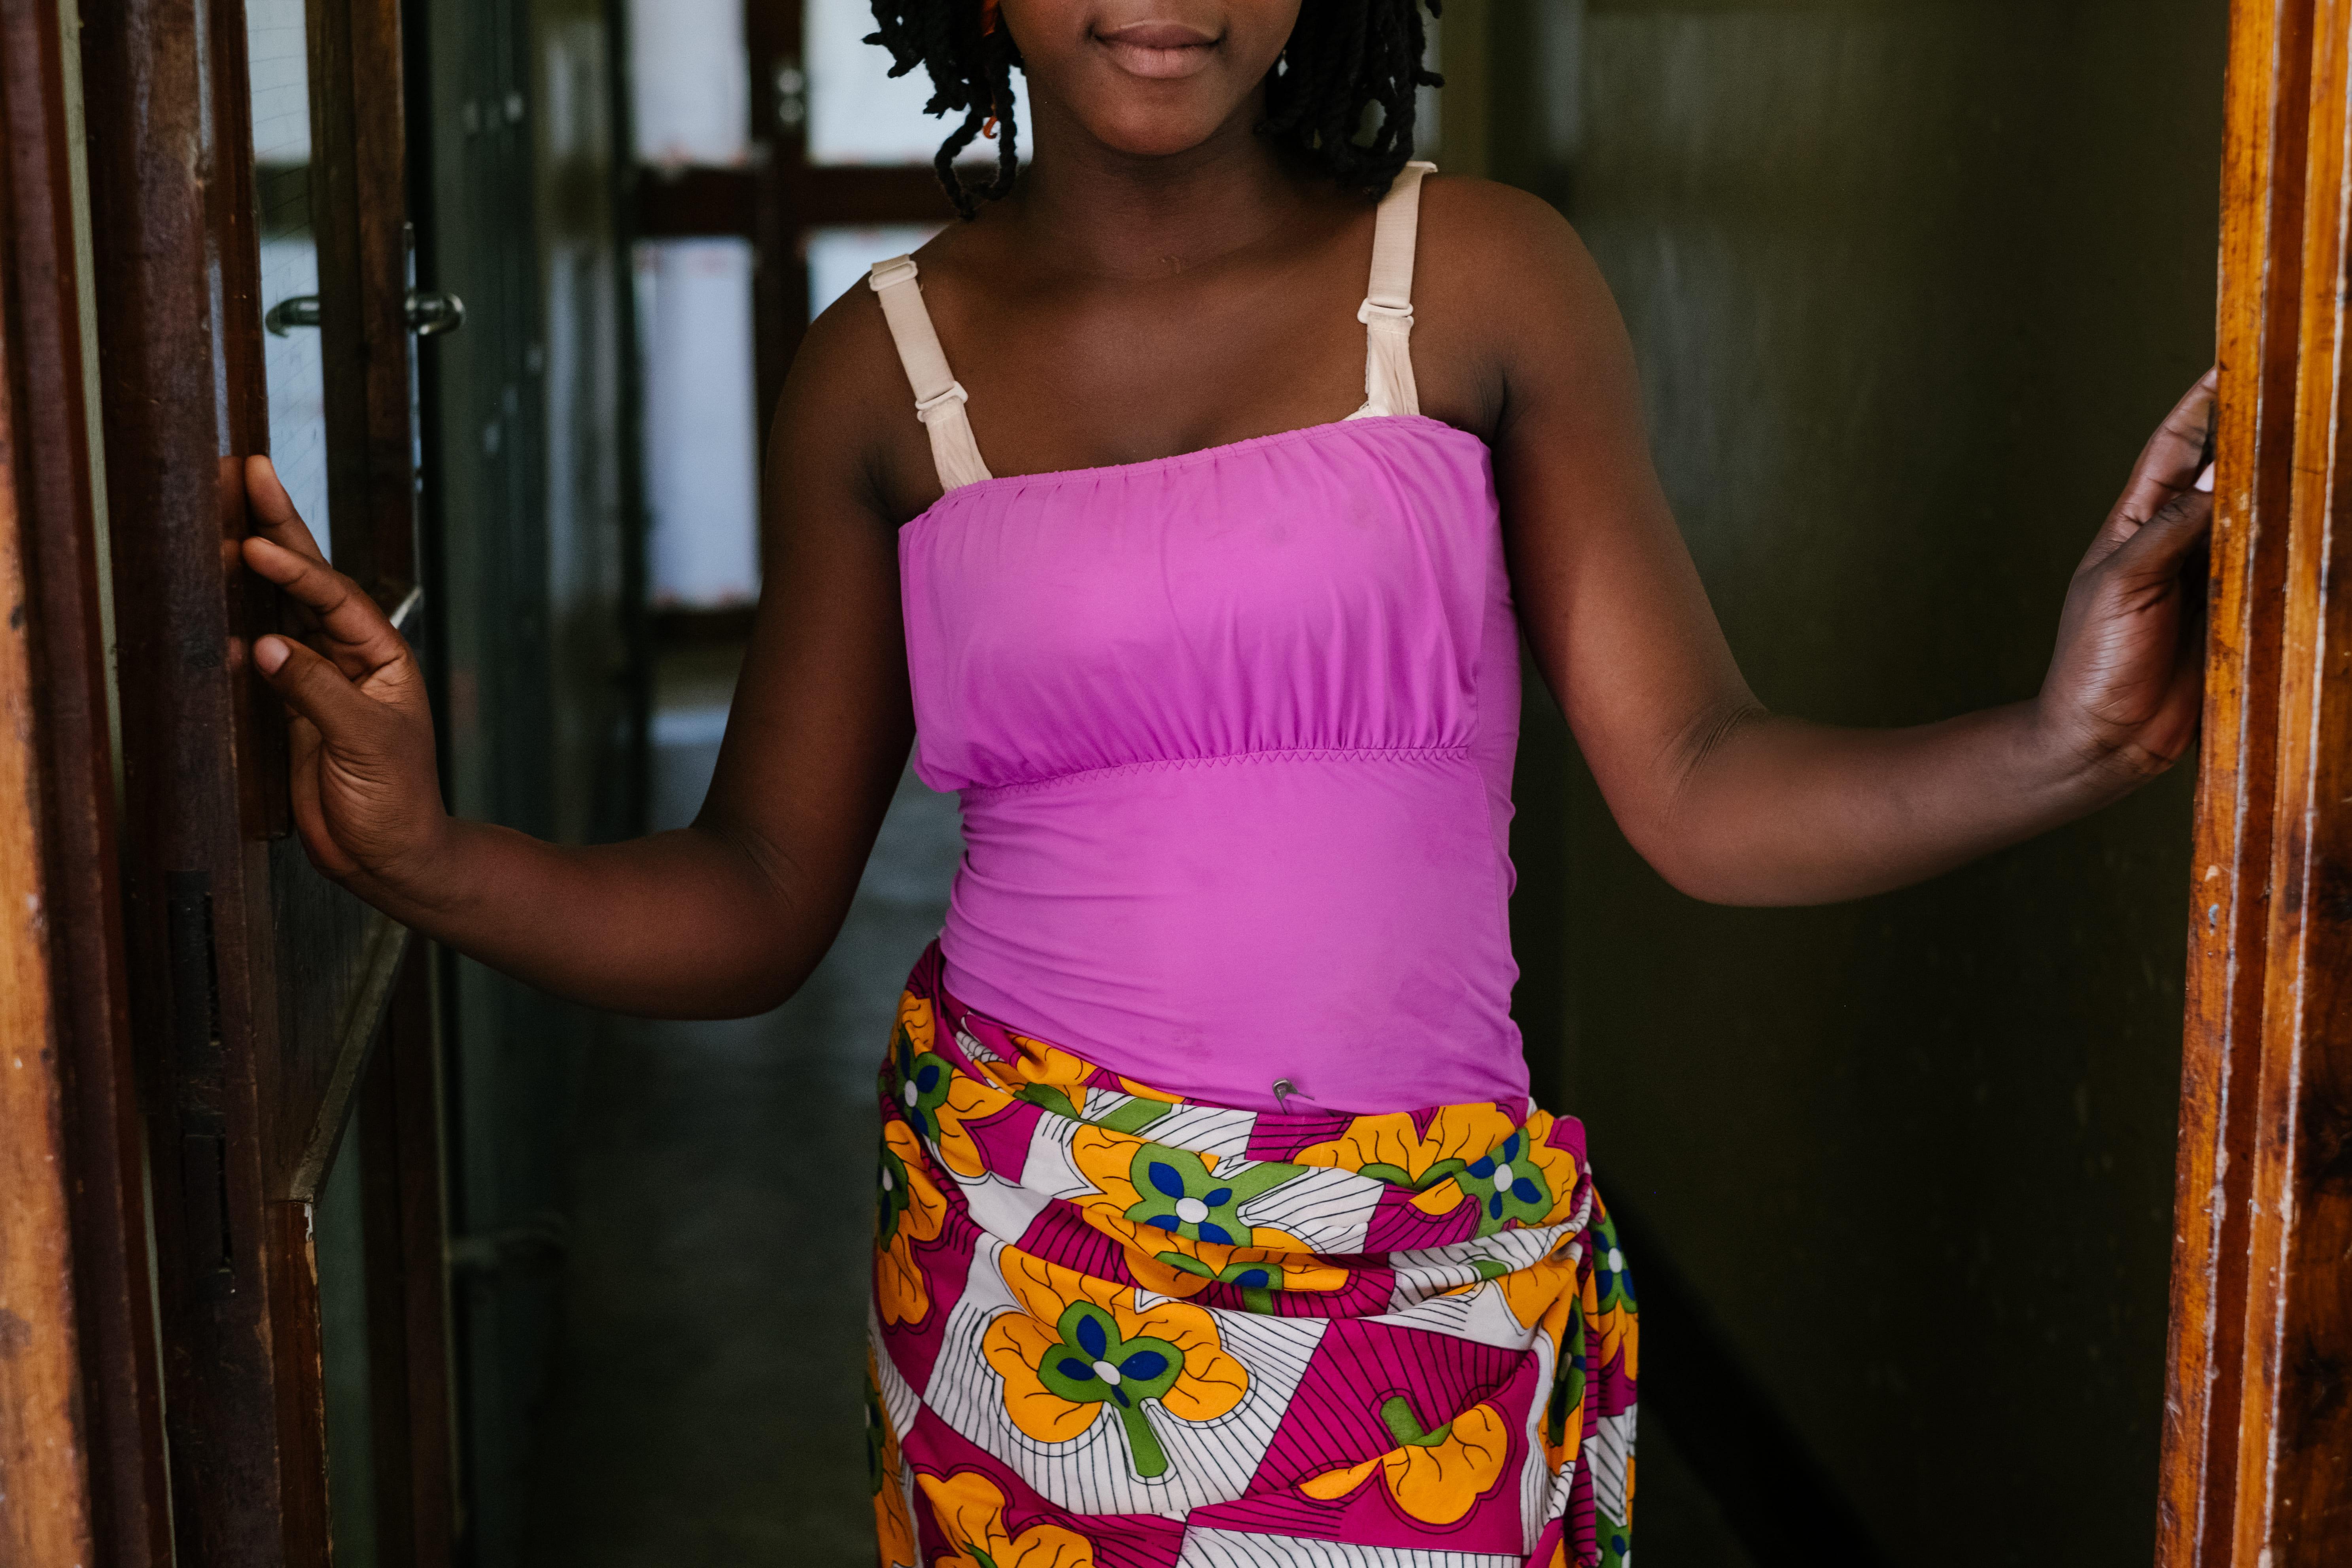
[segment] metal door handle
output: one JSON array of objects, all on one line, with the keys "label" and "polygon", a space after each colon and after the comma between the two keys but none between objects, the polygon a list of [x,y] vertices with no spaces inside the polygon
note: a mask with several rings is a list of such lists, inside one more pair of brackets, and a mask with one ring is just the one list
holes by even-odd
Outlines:
[{"label": "metal door handle", "polygon": [[317,328],[320,323],[320,299],[314,295],[288,297],[268,310],[265,317],[265,327],[272,335],[286,336],[292,328]]},{"label": "metal door handle", "polygon": [[467,311],[463,300],[453,293],[433,290],[410,290],[405,297],[405,319],[407,326],[421,338],[456,331],[464,325]]},{"label": "metal door handle", "polygon": [[[466,308],[460,297],[448,292],[409,290],[404,299],[404,315],[407,327],[422,338],[457,330],[465,323]],[[285,336],[293,328],[317,328],[320,323],[320,300],[313,294],[286,298],[266,313],[265,326],[273,335]]]}]

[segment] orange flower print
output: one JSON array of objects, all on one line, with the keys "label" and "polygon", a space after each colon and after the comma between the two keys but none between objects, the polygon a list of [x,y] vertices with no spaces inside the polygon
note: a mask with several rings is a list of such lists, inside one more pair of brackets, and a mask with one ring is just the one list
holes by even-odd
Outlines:
[{"label": "orange flower print", "polygon": [[1425,1133],[1417,1128],[1413,1113],[1397,1112],[1356,1117],[1337,1139],[1307,1147],[1293,1157],[1300,1164],[1335,1166],[1423,1192],[1446,1179],[1511,1135],[1517,1123],[1498,1106],[1484,1103],[1445,1107],[1432,1116]]},{"label": "orange flower print", "polygon": [[1585,1373],[1587,1338],[1582,1303],[1571,1298],[1563,1317],[1563,1331],[1551,1390],[1540,1430],[1549,1470],[1555,1476],[1580,1458],[1583,1430],[1587,1381]]},{"label": "orange flower print", "polygon": [[1009,1093],[1073,1118],[1083,1115],[1088,1094],[1086,1081],[1095,1069],[1083,1059],[1049,1044],[1010,1033],[1007,1037],[1019,1052],[1015,1061],[982,1060],[983,1070]]},{"label": "orange flower print", "polygon": [[937,1023],[933,1003],[929,999],[909,990],[902,992],[896,1028],[916,1054],[929,1053],[935,1048]]},{"label": "orange flower print", "polygon": [[1559,1303],[1577,1290],[1575,1259],[1558,1251],[1530,1266],[1504,1273],[1496,1282],[1507,1310],[1517,1322],[1528,1328],[1538,1328],[1558,1315]]},{"label": "orange flower print", "polygon": [[[1548,1463],[1554,1475],[1580,1457],[1587,1402],[1593,1381],[1587,1370],[1604,1379],[1612,1360],[1619,1360],[1622,1375],[1629,1381],[1638,1376],[1638,1310],[1612,1222],[1598,1206],[1584,1243],[1592,1249],[1591,1266],[1578,1293],[1567,1297],[1544,1325],[1558,1345],[1555,1381],[1541,1428]],[[1606,1549],[1610,1534],[1604,1521],[1601,1535],[1604,1563],[1613,1561]],[[1631,1498],[1631,1462],[1629,1458],[1627,1497]]]},{"label": "orange flower print", "polygon": [[1074,1163],[1097,1191],[1076,1199],[1091,1225],[1117,1237],[1137,1237],[1139,1226],[1147,1228],[1136,1244],[1155,1253],[1174,1241],[1207,1243],[1219,1247],[1277,1246],[1294,1239],[1280,1232],[1256,1229],[1239,1216],[1240,1205],[1302,1174],[1299,1166],[1273,1161],[1255,1163],[1229,1176],[1222,1174],[1219,1156],[1153,1142],[1137,1136],[1094,1127],[1080,1128],[1070,1145]]},{"label": "orange flower print", "polygon": [[1412,1207],[1433,1216],[1450,1214],[1468,1200],[1462,1187],[1449,1178],[1418,1193],[1412,1200]]},{"label": "orange flower print", "polygon": [[914,1252],[914,1243],[931,1241],[941,1232],[947,1204],[926,1171],[924,1152],[914,1132],[899,1121],[886,1119],[877,1184],[877,1230],[875,1255],[875,1293],[877,1309],[885,1324],[917,1323],[926,1316],[929,1303],[927,1277]]},{"label": "orange flower print", "polygon": [[1335,1500],[1354,1492],[1377,1469],[1391,1500],[1408,1516],[1428,1525],[1452,1525],[1466,1516],[1481,1497],[1492,1490],[1504,1474],[1509,1445],[1509,1426],[1501,1412],[1483,1402],[1433,1432],[1423,1432],[1408,1398],[1398,1394],[1382,1405],[1381,1415],[1400,1446],[1355,1466],[1320,1475],[1299,1485],[1302,1492],[1319,1500]]},{"label": "orange flower print", "polygon": [[929,1001],[906,992],[882,1075],[884,1093],[898,1114],[954,1173],[972,1178],[982,1174],[986,1165],[963,1121],[983,1117],[1006,1108],[1010,1097],[991,1084],[959,1072],[934,1050],[937,1025]]},{"label": "orange flower print", "polygon": [[1536,1226],[1567,1219],[1580,1174],[1574,1155],[1550,1146],[1547,1138],[1554,1121],[1549,1113],[1538,1111],[1524,1125],[1453,1176],[1453,1184],[1478,1205],[1477,1236],[1486,1237],[1513,1226]]},{"label": "orange flower print", "polygon": [[[1144,1289],[1157,1294],[1190,1298],[1214,1282],[1237,1286],[1246,1310],[1264,1314],[1275,1312],[1273,1295],[1278,1291],[1336,1291],[1346,1288],[1349,1271],[1305,1250],[1286,1251],[1265,1247],[1223,1247],[1145,1230],[1134,1233],[1144,1244],[1128,1246],[1124,1258],[1133,1279]],[[1262,1237],[1281,1234],[1260,1228],[1255,1234]]]},{"label": "orange flower print", "polygon": [[967,1470],[942,1478],[919,1472],[918,1482],[927,1496],[939,1533],[950,1544],[950,1553],[936,1558],[933,1568],[1093,1568],[1094,1555],[1088,1539],[1060,1525],[1035,1523],[1016,1537],[1011,1534],[1004,1518],[1006,1501],[1002,1491],[981,1472]]},{"label": "orange flower print", "polygon": [[1216,1154],[1179,1149],[1107,1129],[1080,1129],[1071,1143],[1074,1161],[1097,1191],[1076,1198],[1089,1226],[1120,1242],[1132,1279],[1154,1293],[1191,1297],[1213,1282],[1236,1285],[1249,1311],[1273,1312],[1273,1292],[1284,1290],[1339,1291],[1348,1283],[1349,1272],[1317,1257],[1297,1238],[1276,1228],[1251,1226],[1240,1217],[1240,1205],[1302,1174],[1302,1167],[1286,1163],[1257,1162],[1227,1177]]},{"label": "orange flower print", "polygon": [[1558,1350],[1567,1307],[1578,1291],[1576,1242],[1571,1238],[1535,1262],[1514,1270],[1497,1259],[1481,1258],[1472,1260],[1482,1278],[1474,1283],[1452,1288],[1446,1295],[1468,1295],[1493,1287],[1514,1320],[1523,1327],[1546,1331]]},{"label": "orange flower print", "polygon": [[904,1488],[903,1456],[881,1399],[870,1347],[865,1395],[869,1476],[877,1535],[879,1568],[918,1568],[919,1559]]},{"label": "orange flower print", "polygon": [[1000,1255],[1000,1273],[1022,1308],[993,1318],[982,1338],[982,1355],[1003,1382],[1006,1412],[1018,1428],[1037,1442],[1066,1443],[1085,1434],[1108,1412],[1121,1424],[1135,1474],[1145,1479],[1166,1473],[1168,1458],[1144,1412],[1147,1402],[1156,1402],[1169,1415],[1189,1422],[1210,1421],[1233,1411],[1249,1389],[1248,1373],[1223,1346],[1211,1315],[1198,1307],[1173,1301],[1138,1310],[1134,1288],[1097,1280],[1008,1247]]},{"label": "orange flower print", "polygon": [[1604,1211],[1597,1212],[1590,1235],[1594,1264],[1585,1286],[1584,1310],[1594,1337],[1592,1365],[1599,1369],[1620,1358],[1624,1377],[1637,1380],[1639,1364],[1639,1329],[1635,1294],[1613,1224]]},{"label": "orange flower print", "polygon": [[1180,1101],[1160,1091],[1118,1077],[1119,1092],[1089,1081],[1098,1069],[1055,1046],[1017,1035],[1007,1035],[1019,1055],[1013,1062],[990,1061],[983,1064],[991,1077],[1018,1099],[1074,1120],[1084,1120],[1124,1132],[1135,1132],[1167,1115]]}]

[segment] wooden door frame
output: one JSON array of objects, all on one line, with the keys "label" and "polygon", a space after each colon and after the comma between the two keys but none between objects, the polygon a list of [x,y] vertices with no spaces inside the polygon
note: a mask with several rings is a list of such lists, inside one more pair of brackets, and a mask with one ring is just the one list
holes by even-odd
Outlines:
[{"label": "wooden door frame", "polygon": [[228,545],[245,532],[241,454],[267,448],[244,32],[240,0],[127,0],[89,10],[83,56],[90,100],[111,106],[89,148],[125,774],[125,901],[132,1012],[150,1146],[175,1541],[182,1563],[273,1565],[323,1559],[323,1441],[317,1394],[303,1390],[286,1299],[315,1277],[303,1226],[289,1224],[268,1192],[271,1127],[261,1074],[278,1049],[268,844],[285,826],[283,752],[264,690],[227,655],[275,620],[275,605],[232,567]]},{"label": "wooden door frame", "polygon": [[45,0],[0,0],[0,604],[10,607],[0,638],[0,1036],[11,1052],[0,1094],[0,1295],[8,1345],[0,1358],[0,1562],[93,1562],[131,1568],[170,1562],[163,1431],[116,870],[115,809],[98,520],[84,338],[87,232],[76,201],[78,54],[58,6]]},{"label": "wooden door frame", "polygon": [[2318,1568],[2352,1560],[2352,1278],[2343,1263],[2352,1235],[2352,350],[2343,281],[2352,259],[2351,164],[2352,0],[2236,0],[2228,76],[2219,351],[2221,376],[2208,694],[2196,848],[2158,1562],[2162,1568]]},{"label": "wooden door frame", "polygon": [[[2158,1560],[2167,1568],[2319,1564],[2352,1554],[2352,1404],[2334,1392],[2352,1357],[2352,1316],[2338,1260],[2352,1229],[2352,583],[2338,552],[2352,542],[2352,343],[2338,284],[2352,258],[2352,212],[2345,202],[2352,0],[2237,0],[2230,67],[2212,658],[2198,826],[2170,1369]],[[159,1154],[239,1122],[263,1146],[252,1060],[187,1089],[183,1073],[230,1028],[266,1034],[266,1010],[212,1019],[184,983],[206,964],[242,969],[246,996],[268,996],[265,873],[254,850],[272,816],[267,715],[216,650],[264,612],[228,578],[215,542],[237,532],[241,509],[219,450],[212,377],[254,387],[255,291],[226,237],[249,236],[241,65],[197,46],[239,37],[234,0],[132,0],[90,10],[93,97],[142,109],[99,138],[100,300],[129,351],[107,356],[107,435],[123,618],[123,721],[171,742],[127,782],[136,806],[173,795],[259,832],[204,833],[190,812],[149,812],[132,837],[129,968],[144,978],[133,1014],[148,1041]],[[121,1058],[123,957],[106,920],[112,860],[90,496],[73,489],[80,399],[72,270],[58,265],[57,82],[21,66],[58,13],[36,0],[4,0],[8,130],[5,511],[0,555],[23,574],[30,615],[0,643],[0,700],[15,717],[8,766],[49,784],[0,824],[0,890],[45,897],[50,927],[0,926],[16,1024],[62,1046],[13,1088],[10,1126],[46,1130],[0,1175],[45,1211],[7,1233],[45,1252],[0,1251],[0,1288],[32,1306],[46,1385],[0,1442],[56,1410],[55,1378],[89,1365],[129,1387],[51,1456],[31,1490],[49,1511],[0,1514],[28,1545],[106,1531],[125,1562],[159,1560],[160,1489],[137,1433],[154,1393],[139,1382],[144,1260]],[[166,1377],[177,1400],[244,1430],[178,1430],[174,1461],[198,1562],[280,1559],[289,1538],[248,1533],[281,1499],[280,1445],[310,1422],[294,1395],[290,1436],[268,1335],[175,1337]],[[222,1168],[232,1224],[268,1241],[215,1271],[160,1258],[167,1317],[226,1331],[298,1281],[310,1260],[268,1205],[258,1157]],[[711,171],[640,188],[639,233],[761,233],[760,175]],[[891,217],[920,171],[814,171],[805,222]],[[378,1188],[383,1225],[415,1228],[425,1198]],[[184,1205],[185,1161],[157,1158],[158,1204]],[[252,449],[258,412],[249,399],[226,410],[233,449]],[[96,1196],[71,1215],[56,1152]],[[227,1274],[246,1303],[231,1315],[202,1273]],[[48,1291],[19,1295],[27,1258],[47,1268]],[[418,1115],[416,1079],[393,1098]]]},{"label": "wooden door frame", "polygon": [[[320,1038],[287,1038],[271,868],[289,831],[282,721],[274,697],[243,668],[243,648],[278,624],[276,593],[240,572],[232,547],[246,531],[241,462],[268,445],[243,0],[114,0],[88,7],[81,56],[91,103],[101,106],[89,159],[124,773],[123,931],[152,1189],[173,1538],[182,1568],[309,1568],[330,1556],[324,1394],[311,1198],[342,1131],[386,1008],[399,1023],[383,1078],[404,1087],[434,1049],[429,1011],[396,981],[425,967],[399,929],[374,916],[356,979]],[[368,62],[399,61],[399,0],[310,0],[314,147],[335,166],[314,187],[320,258],[337,540],[367,588],[393,605],[415,605],[415,507],[399,171],[404,152],[399,73]],[[427,1409],[446,1389],[438,1278],[437,1201],[437,1122],[397,1107],[393,1130],[434,1140],[404,1156],[368,1248],[371,1302],[421,1315],[383,1326],[404,1349],[402,1401],[377,1414],[416,1447],[380,1470],[378,1507],[398,1524],[406,1564],[448,1561],[448,1425]]]}]

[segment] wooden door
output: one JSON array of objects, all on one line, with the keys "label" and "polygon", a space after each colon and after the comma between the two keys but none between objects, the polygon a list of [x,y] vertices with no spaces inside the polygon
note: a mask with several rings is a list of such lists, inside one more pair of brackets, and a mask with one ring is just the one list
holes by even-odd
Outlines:
[{"label": "wooden door", "polygon": [[2221,379],[2210,663],[2192,902],[2192,945],[2176,1234],[2172,1345],[2158,1556],[2166,1568],[2314,1568],[2352,1562],[2352,342],[2345,280],[2352,261],[2352,0],[2237,0],[2229,72],[2220,347]]},{"label": "wooden door", "polygon": [[86,216],[75,203],[77,55],[64,9],[15,0],[0,7],[0,1563],[140,1568],[169,1563],[160,1385],[152,1310],[140,1130],[134,1107],[119,902],[100,531],[83,309],[88,300]]},{"label": "wooden door", "polygon": [[382,1319],[370,1331],[401,1387],[377,1401],[379,1508],[414,1562],[446,1558],[447,1443],[439,1348],[438,1172],[429,1007],[405,932],[316,875],[288,829],[283,717],[242,664],[252,637],[278,626],[276,596],[235,571],[231,542],[243,533],[242,458],[270,450],[335,557],[406,626],[418,616],[409,317],[434,305],[408,300],[399,9],[394,0],[131,0],[89,9],[84,42],[125,789],[124,889],[130,999],[147,1125],[175,1542],[183,1565],[323,1563],[331,1549],[313,1205],[374,1046],[373,1214]]}]

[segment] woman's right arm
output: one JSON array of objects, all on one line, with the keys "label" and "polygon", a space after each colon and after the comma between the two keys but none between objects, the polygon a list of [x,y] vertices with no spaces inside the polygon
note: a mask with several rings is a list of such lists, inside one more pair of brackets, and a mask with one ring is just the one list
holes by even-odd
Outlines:
[{"label": "woman's right arm", "polygon": [[733,1016],[762,1011],[792,995],[835,938],[913,738],[898,599],[895,531],[875,497],[876,444],[855,410],[876,405],[833,376],[826,397],[811,395],[832,363],[854,384],[869,380],[866,323],[845,320],[819,325],[788,383],[770,446],[763,542],[763,592],[712,787],[693,826],[621,844],[572,847],[447,816],[441,802],[425,683],[411,649],[366,595],[325,562],[266,458],[249,459],[246,482],[256,531],[243,543],[246,564],[289,594],[309,630],[303,637],[262,637],[252,660],[290,711],[294,822],[318,869],[416,931],[537,987],[598,1007],[650,1016]]}]

